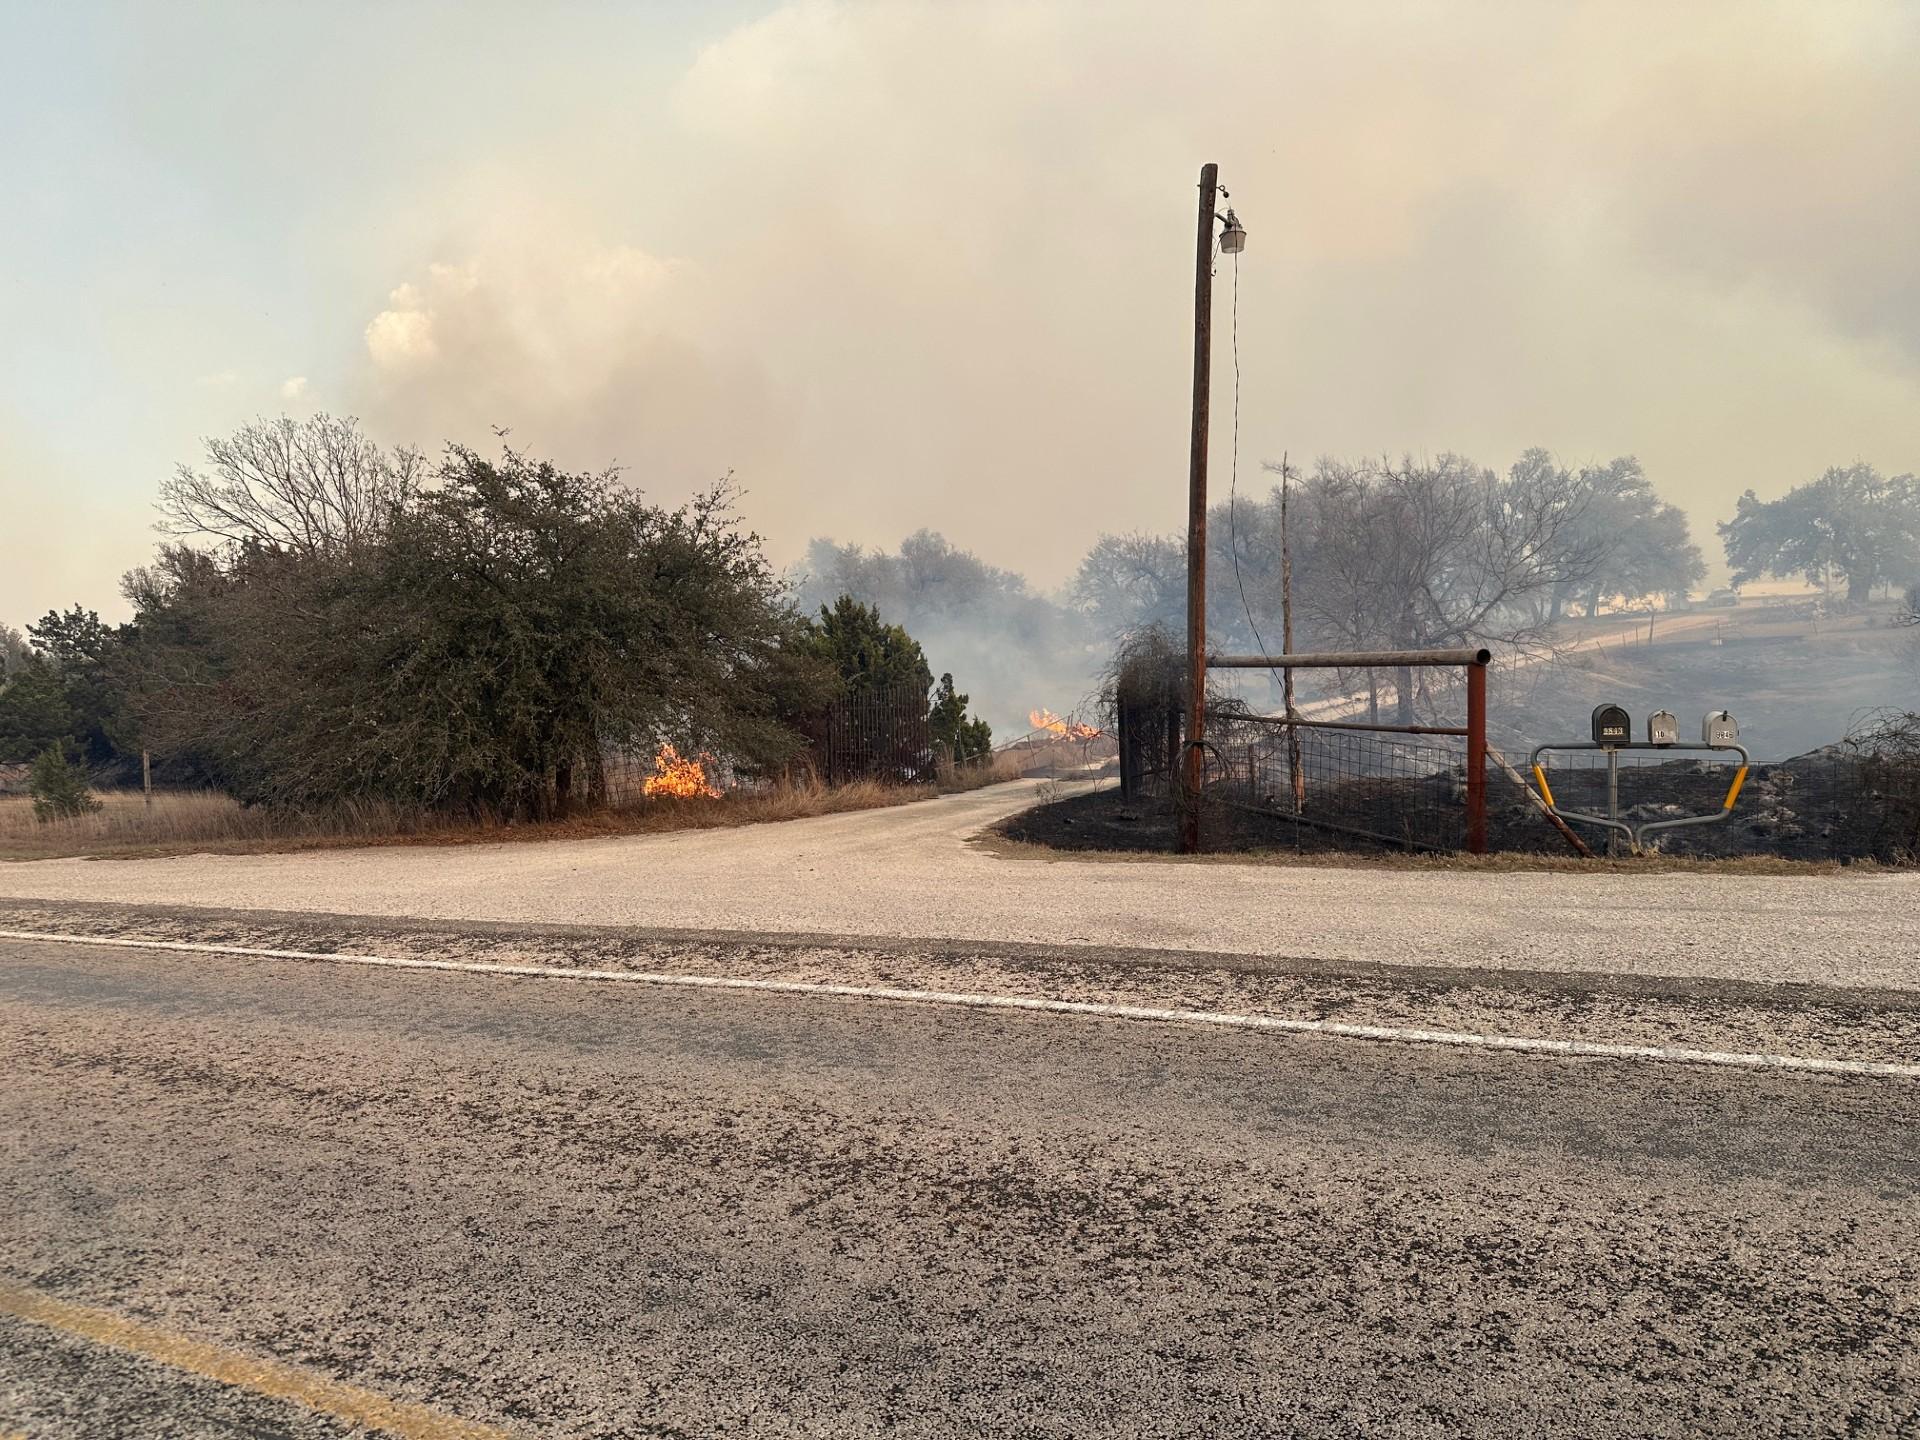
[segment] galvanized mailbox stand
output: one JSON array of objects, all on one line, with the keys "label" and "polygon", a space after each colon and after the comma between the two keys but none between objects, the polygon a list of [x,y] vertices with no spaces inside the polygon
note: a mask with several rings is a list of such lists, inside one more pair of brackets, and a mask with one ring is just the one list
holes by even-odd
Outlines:
[{"label": "galvanized mailbox stand", "polygon": [[[1676,717],[1664,710],[1649,717],[1647,741],[1632,741],[1630,717],[1618,706],[1602,705],[1594,710],[1592,741],[1541,744],[1530,753],[1530,768],[1549,813],[1563,820],[1584,822],[1607,829],[1609,836],[1625,835],[1633,853],[1641,853],[1647,835],[1667,830],[1721,822],[1730,817],[1751,765],[1749,752],[1737,739],[1737,726],[1726,710],[1709,712],[1703,721],[1701,742],[1680,743]],[[1711,813],[1632,823],[1620,819],[1618,796],[1618,753],[1624,751],[1736,753],[1740,760],[1720,809]],[[1564,809],[1553,798],[1540,757],[1550,752],[1578,752],[1599,750],[1608,754],[1608,815],[1600,815]]]}]

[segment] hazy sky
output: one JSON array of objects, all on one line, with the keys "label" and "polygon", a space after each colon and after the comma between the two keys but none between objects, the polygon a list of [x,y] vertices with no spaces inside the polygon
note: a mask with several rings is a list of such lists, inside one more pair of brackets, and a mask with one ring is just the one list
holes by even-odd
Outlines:
[{"label": "hazy sky", "polygon": [[[1266,456],[1456,449],[1501,467],[1536,443],[1574,462],[1636,452],[1717,561],[1711,525],[1749,485],[1766,495],[1855,457],[1892,471],[1920,468],[1920,5],[1888,3],[1182,4],[64,4],[0,0],[0,617],[19,623],[77,599],[119,616],[118,574],[148,557],[155,485],[207,435],[283,410],[353,412],[386,441],[491,443],[490,425],[574,467],[621,463],[631,481],[666,502],[731,468],[748,488],[747,512],[784,563],[814,534],[887,545],[921,525],[1053,586],[1100,529],[1175,529],[1184,517],[1194,179],[1214,159],[1252,236],[1239,275],[1243,483]],[[1231,267],[1217,294],[1216,489],[1227,489]]]}]

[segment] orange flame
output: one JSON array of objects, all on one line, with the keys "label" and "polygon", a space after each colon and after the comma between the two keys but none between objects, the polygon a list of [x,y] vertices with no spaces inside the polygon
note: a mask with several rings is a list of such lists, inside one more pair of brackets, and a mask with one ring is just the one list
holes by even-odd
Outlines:
[{"label": "orange flame", "polygon": [[1102,733],[1099,728],[1064,719],[1043,707],[1030,712],[1029,720],[1034,729],[1047,731],[1061,737],[1077,740],[1089,740],[1097,737]]},{"label": "orange flame", "polygon": [[691,759],[683,759],[672,744],[662,746],[654,761],[654,773],[644,781],[642,789],[646,796],[660,795],[683,798],[720,798],[722,792],[710,782],[703,761],[711,759],[709,755]]}]

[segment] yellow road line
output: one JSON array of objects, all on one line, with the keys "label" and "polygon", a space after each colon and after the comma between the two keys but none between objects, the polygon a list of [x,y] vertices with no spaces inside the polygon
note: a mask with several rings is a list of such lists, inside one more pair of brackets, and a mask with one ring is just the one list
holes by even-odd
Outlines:
[{"label": "yellow road line", "polygon": [[448,1416],[423,1406],[393,1399],[294,1365],[175,1335],[157,1326],[52,1297],[35,1290],[0,1282],[0,1313],[120,1349],[189,1373],[274,1399],[292,1402],[348,1424],[369,1427],[404,1440],[513,1440],[508,1431]]}]

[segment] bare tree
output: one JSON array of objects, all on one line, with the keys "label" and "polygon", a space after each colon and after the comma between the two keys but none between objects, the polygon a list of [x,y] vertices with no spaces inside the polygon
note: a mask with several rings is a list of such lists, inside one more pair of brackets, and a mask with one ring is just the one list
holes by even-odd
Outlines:
[{"label": "bare tree", "polygon": [[[1541,642],[1547,625],[1538,596],[1585,582],[1601,557],[1596,546],[1579,540],[1592,491],[1559,469],[1518,469],[1505,480],[1461,457],[1445,454],[1433,462],[1400,461],[1354,466],[1323,460],[1302,490],[1298,604],[1322,634],[1357,649],[1420,649],[1488,643],[1516,647]],[[1400,720],[1410,724],[1414,717],[1414,674],[1403,669],[1396,677]]]},{"label": "bare tree", "polygon": [[1068,589],[1072,599],[1107,635],[1118,635],[1157,625],[1176,626],[1185,610],[1185,551],[1175,538],[1138,533],[1101,535],[1083,560]]},{"label": "bare tree", "polygon": [[424,461],[418,452],[404,448],[384,450],[360,432],[357,420],[319,414],[299,423],[290,418],[254,422],[229,437],[206,440],[206,470],[183,465],[161,485],[159,530],[177,536],[206,536],[238,545],[251,543],[311,555],[360,545],[377,538],[420,483]]}]

